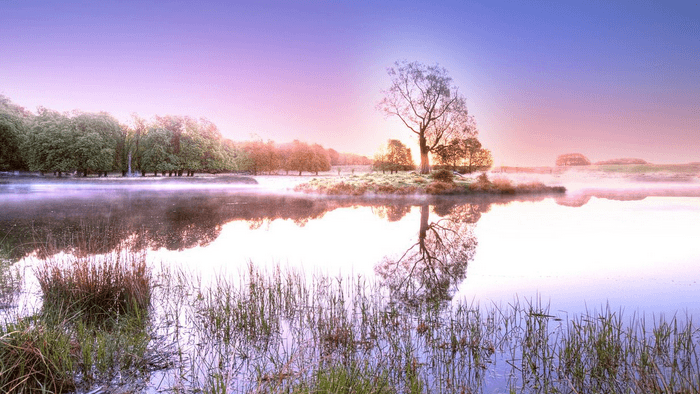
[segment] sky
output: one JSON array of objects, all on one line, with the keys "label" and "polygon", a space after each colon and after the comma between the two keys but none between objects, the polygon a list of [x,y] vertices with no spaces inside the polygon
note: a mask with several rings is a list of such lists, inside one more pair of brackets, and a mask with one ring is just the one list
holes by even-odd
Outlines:
[{"label": "sky", "polygon": [[469,111],[476,119],[482,144],[493,152],[495,165],[542,166],[553,165],[558,154],[580,152],[594,161],[625,157],[641,158],[654,163],[700,162],[700,7],[697,0],[675,1],[429,1],[298,0],[280,1],[58,1],[0,0],[0,94],[33,111],[39,106],[62,111],[107,112],[126,123],[133,112],[145,118],[166,114],[208,118],[217,125],[224,136],[237,141],[258,138],[284,143],[297,139],[345,152],[373,155],[389,138],[400,139],[416,152],[419,144],[410,131],[395,118],[387,118],[376,106],[391,82],[386,69],[401,59],[445,67],[467,102]]}]

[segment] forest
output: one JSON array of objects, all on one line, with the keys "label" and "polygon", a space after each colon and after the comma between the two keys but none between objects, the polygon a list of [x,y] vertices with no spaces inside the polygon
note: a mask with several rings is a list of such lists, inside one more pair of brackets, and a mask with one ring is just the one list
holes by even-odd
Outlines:
[{"label": "forest", "polygon": [[236,142],[223,137],[216,125],[207,119],[172,115],[156,116],[150,121],[133,114],[131,124],[123,124],[107,112],[91,113],[76,111],[63,113],[42,107],[38,108],[36,114],[14,103],[7,97],[0,95],[0,171],[27,171],[42,174],[86,176],[90,175],[105,176],[111,173],[119,173],[123,176],[133,175],[192,176],[196,173],[246,172],[255,175],[283,171],[295,173],[329,171],[332,165],[372,164],[371,160],[363,156],[340,152],[297,140],[287,144],[278,144],[272,141],[264,142],[260,139],[250,141]]}]

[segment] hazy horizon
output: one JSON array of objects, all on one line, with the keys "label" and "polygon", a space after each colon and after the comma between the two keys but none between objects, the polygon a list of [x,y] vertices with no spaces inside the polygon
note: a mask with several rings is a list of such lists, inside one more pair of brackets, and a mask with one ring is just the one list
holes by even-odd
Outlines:
[{"label": "hazy horizon", "polygon": [[12,0],[0,2],[0,42],[4,50],[0,73],[0,94],[33,111],[38,105],[61,111],[108,112],[125,123],[133,112],[145,117],[168,114],[207,118],[218,126],[225,138],[241,141],[254,134],[283,144],[296,138],[338,150],[370,156],[389,138],[401,139],[414,151],[418,148],[409,131],[396,119],[387,118],[375,108],[390,81],[385,69],[400,59],[444,66],[467,100],[469,111],[476,119],[483,145],[494,153],[494,166],[552,166],[558,154],[577,152],[586,155],[592,162],[625,157],[640,158],[656,164],[698,162],[700,139],[700,26],[698,5],[676,2],[573,3],[447,2],[384,2],[378,5],[355,2],[208,2],[167,4],[123,1],[74,3]]}]

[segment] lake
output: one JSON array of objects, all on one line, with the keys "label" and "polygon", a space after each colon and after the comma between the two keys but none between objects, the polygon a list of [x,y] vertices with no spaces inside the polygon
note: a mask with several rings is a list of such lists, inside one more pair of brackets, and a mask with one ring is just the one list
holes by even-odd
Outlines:
[{"label": "lake", "polygon": [[466,303],[502,308],[506,304],[538,302],[549,305],[547,313],[562,319],[605,308],[622,309],[628,314],[700,316],[700,199],[697,188],[666,188],[662,185],[615,188],[575,188],[565,195],[515,197],[391,197],[359,198],[311,196],[253,184],[68,182],[10,182],[0,185],[0,238],[5,256],[32,268],[53,254],[102,255],[121,250],[144,251],[150,264],[179,266],[207,281],[224,273],[238,275],[249,271],[249,264],[271,271],[280,266],[310,277],[365,278],[393,291],[397,301],[413,307],[435,303]]},{"label": "lake", "polygon": [[[294,266],[311,273],[318,270],[328,274],[357,274],[375,276],[382,263],[399,257],[427,236],[426,255],[446,253],[435,249],[458,244],[469,252],[458,256],[445,255],[447,265],[464,265],[464,272],[450,280],[455,295],[487,302],[507,301],[515,295],[530,297],[538,295],[562,310],[578,312],[585,308],[609,304],[638,310],[663,311],[689,310],[698,313],[700,294],[700,197],[667,196],[652,190],[611,192],[579,191],[574,195],[530,198],[434,197],[359,199],[307,196],[294,193],[260,193],[251,185],[220,186],[179,184],[134,185],[49,183],[6,187],[0,193],[0,236],[15,259],[34,253],[37,243],[50,240],[59,250],[69,250],[88,240],[75,239],[81,229],[96,228],[108,235],[91,246],[93,253],[103,253],[129,242],[132,247],[147,249],[151,259],[175,262],[205,270],[237,270],[249,264]],[[430,244],[436,238],[444,239],[443,245]]]}]

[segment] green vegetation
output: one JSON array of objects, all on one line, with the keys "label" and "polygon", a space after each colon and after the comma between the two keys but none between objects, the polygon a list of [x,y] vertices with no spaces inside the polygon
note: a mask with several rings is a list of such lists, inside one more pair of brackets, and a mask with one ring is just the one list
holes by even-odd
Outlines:
[{"label": "green vegetation", "polygon": [[414,170],[415,166],[412,159],[411,150],[398,140],[390,139],[387,143],[386,147],[382,147],[375,155],[372,167],[373,170],[385,172],[388,171],[392,174],[401,171],[409,171]]},{"label": "green vegetation", "polygon": [[[123,310],[104,300],[80,295],[85,269],[79,262],[74,273],[68,268],[78,261],[69,260],[59,275],[43,276],[50,289],[75,287],[73,302],[82,306],[72,309],[47,301],[52,295],[43,289],[44,306],[36,314],[7,316],[0,326],[0,388],[3,392],[60,393],[119,385],[128,391],[156,381],[161,389],[177,392],[406,393],[445,392],[491,392],[495,389],[531,393],[594,393],[661,392],[694,393],[700,389],[700,330],[690,316],[656,317],[633,315],[629,319],[608,307],[563,320],[537,300],[482,307],[466,301],[427,297],[426,302],[414,303],[404,292],[423,291],[398,280],[388,287],[363,277],[332,277],[278,268],[264,272],[251,265],[247,271],[229,275],[221,273],[206,279],[164,264],[151,279],[143,265],[142,255],[133,255],[92,260],[88,272],[124,271],[113,277],[132,278],[121,282],[138,299],[143,293],[140,282],[149,284],[148,312],[139,307]],[[111,324],[98,323],[84,314],[96,311]],[[40,272],[51,272],[57,263],[51,262]],[[113,288],[106,280],[90,286]],[[124,259],[130,264],[116,264]]]},{"label": "green vegetation", "polygon": [[197,119],[187,116],[156,116],[151,122],[134,115],[129,125],[121,124],[108,113],[59,112],[40,107],[36,115],[14,104],[7,98],[0,95],[0,171],[28,171],[54,174],[59,177],[69,174],[86,176],[93,174],[104,176],[111,172],[119,172],[124,176],[134,173],[175,176],[193,176],[198,172],[215,173],[230,172],[275,173],[279,171],[312,172],[329,171],[332,165],[367,165],[372,162],[364,156],[341,153],[331,149],[327,150],[317,144],[309,144],[297,141],[286,145],[277,145],[273,142],[252,141],[237,143],[222,137],[216,125],[205,119]]},{"label": "green vegetation", "polygon": [[11,307],[13,306],[20,291],[23,278],[22,272],[17,267],[10,259],[4,256],[4,251],[0,250],[0,310]]},{"label": "green vegetation", "polygon": [[454,138],[445,144],[437,146],[435,151],[437,160],[442,166],[461,173],[471,173],[475,171],[485,171],[489,169],[493,166],[493,158],[491,152],[487,149],[483,148],[481,142],[475,137],[467,138]]},{"label": "green vegetation", "polygon": [[403,195],[420,194],[447,195],[481,193],[496,194],[523,194],[546,193],[565,193],[565,187],[550,187],[538,182],[534,182],[514,185],[507,179],[501,178],[490,180],[484,172],[475,180],[468,178],[454,178],[451,171],[445,170],[439,170],[427,175],[410,172],[391,174],[369,173],[358,175],[328,178],[313,178],[309,182],[296,186],[295,191],[333,195],[352,195],[357,196],[371,194],[392,194]]},{"label": "green vegetation", "polygon": [[615,165],[609,164],[607,165],[599,165],[591,166],[591,170],[595,170],[612,173],[635,174],[652,174],[656,173],[679,174],[696,174],[700,173],[700,164],[623,164]]},{"label": "green vegetation", "polygon": [[86,258],[77,258],[68,265],[59,261],[47,261],[35,270],[43,296],[43,306],[46,313],[57,313],[61,316],[73,316],[88,317],[97,322],[106,322],[111,317],[133,314],[137,315],[146,313],[150,302],[151,278],[144,259],[136,255],[124,255],[107,255],[104,259]]},{"label": "green vegetation", "polygon": [[165,366],[153,350],[158,340],[149,329],[150,274],[141,255],[127,253],[122,256],[109,256],[102,259],[80,259],[61,261],[47,260],[36,271],[42,290],[43,305],[40,310],[22,315],[18,311],[4,315],[4,321],[0,323],[0,391],[23,393],[63,393],[100,384],[121,384],[114,378],[125,375],[143,379],[153,370]]}]

